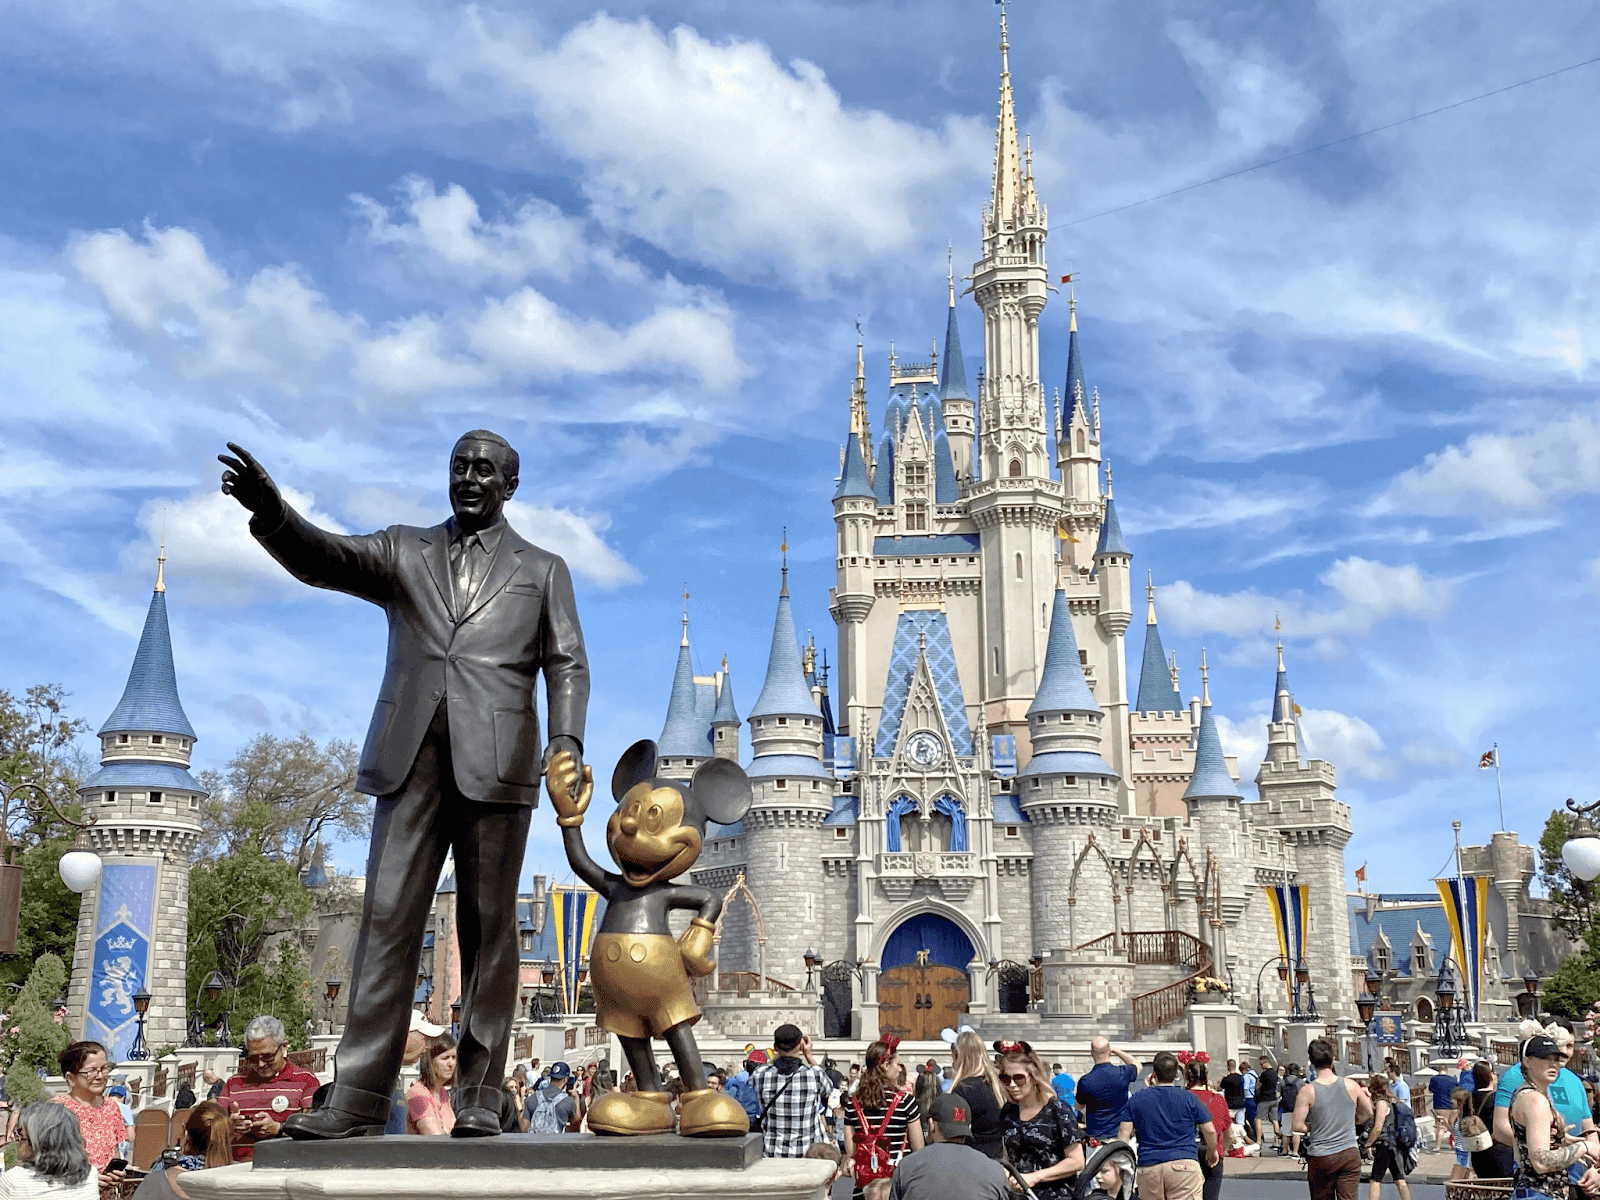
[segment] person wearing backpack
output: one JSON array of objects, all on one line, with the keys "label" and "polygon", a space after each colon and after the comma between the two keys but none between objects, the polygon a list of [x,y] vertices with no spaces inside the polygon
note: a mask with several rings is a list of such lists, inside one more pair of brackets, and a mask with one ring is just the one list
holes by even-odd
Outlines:
[{"label": "person wearing backpack", "polygon": [[891,1178],[902,1155],[923,1149],[921,1112],[914,1095],[900,1090],[897,1082],[899,1066],[895,1046],[881,1039],[867,1048],[866,1068],[846,1111],[844,1167],[854,1181],[853,1200],[862,1200],[865,1187],[874,1180]]},{"label": "person wearing backpack", "polygon": [[[1368,1200],[1379,1200],[1381,1185],[1386,1173],[1392,1177],[1399,1192],[1400,1200],[1410,1200],[1409,1186],[1406,1177],[1415,1161],[1416,1128],[1408,1107],[1399,1104],[1391,1097],[1387,1075],[1374,1073],[1368,1078],[1367,1091],[1373,1107],[1372,1131],[1367,1143],[1372,1153]],[[1403,1112],[1409,1122],[1409,1145],[1406,1140],[1405,1125],[1400,1116]]]},{"label": "person wearing backpack", "polygon": [[525,1110],[528,1120],[528,1132],[538,1134],[556,1134],[566,1132],[577,1111],[577,1103],[566,1087],[572,1073],[569,1064],[559,1060],[551,1067],[547,1081],[540,1087],[536,1088],[527,1100]]},{"label": "person wearing backpack", "polygon": [[1297,1063],[1288,1063],[1280,1077],[1278,1110],[1279,1114],[1279,1130],[1278,1153],[1299,1158],[1300,1135],[1293,1131],[1292,1121],[1299,1090],[1306,1083]]}]

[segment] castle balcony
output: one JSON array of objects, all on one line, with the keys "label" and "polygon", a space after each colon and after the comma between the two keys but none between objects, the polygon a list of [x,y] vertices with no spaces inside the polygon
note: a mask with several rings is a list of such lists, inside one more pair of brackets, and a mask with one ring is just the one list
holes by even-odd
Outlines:
[{"label": "castle balcony", "polygon": [[968,896],[980,877],[981,869],[977,851],[919,851],[915,852],[885,852],[877,855],[876,871],[881,889],[886,898],[897,903],[909,899],[920,883],[927,885],[927,890],[937,889],[945,901],[961,902]]}]

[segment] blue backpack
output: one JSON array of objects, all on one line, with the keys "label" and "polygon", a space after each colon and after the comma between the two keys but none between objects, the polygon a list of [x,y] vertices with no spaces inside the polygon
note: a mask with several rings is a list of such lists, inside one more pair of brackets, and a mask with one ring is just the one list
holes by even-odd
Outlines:
[{"label": "blue backpack", "polygon": [[1395,1103],[1392,1110],[1394,1141],[1397,1148],[1404,1150],[1415,1148],[1418,1143],[1418,1132],[1413,1112],[1408,1105]]}]

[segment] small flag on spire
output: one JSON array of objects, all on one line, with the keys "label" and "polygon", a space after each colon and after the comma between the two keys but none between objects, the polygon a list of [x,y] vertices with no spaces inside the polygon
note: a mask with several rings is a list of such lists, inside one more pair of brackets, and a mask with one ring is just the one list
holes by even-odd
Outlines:
[{"label": "small flag on spire", "polygon": [[1072,274],[1061,275],[1060,282],[1064,284],[1070,283],[1074,280]]},{"label": "small flag on spire", "polygon": [[1297,703],[1293,703],[1292,706],[1294,716],[1298,718],[1302,715],[1302,711],[1300,707]]},{"label": "small flag on spire", "polygon": [[1072,543],[1078,543],[1079,540],[1073,535],[1067,518],[1063,517],[1058,522],[1055,529],[1056,536],[1062,541]]},{"label": "small flag on spire", "polygon": [[1497,766],[1497,749],[1492,749],[1480,755],[1479,769],[1489,769]]},{"label": "small flag on spire", "polygon": [[1362,866],[1356,869],[1353,876],[1358,883],[1365,883],[1366,877],[1367,863],[1363,862]]}]

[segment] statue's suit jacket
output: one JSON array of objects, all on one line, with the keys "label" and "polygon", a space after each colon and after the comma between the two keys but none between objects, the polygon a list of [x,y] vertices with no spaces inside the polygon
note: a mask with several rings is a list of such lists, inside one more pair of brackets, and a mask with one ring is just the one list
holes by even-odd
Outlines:
[{"label": "statue's suit jacket", "polygon": [[402,787],[441,700],[446,700],[455,783],[464,797],[481,802],[537,806],[542,749],[534,687],[539,671],[545,674],[550,736],[568,735],[582,745],[589,684],[587,661],[569,573],[564,560],[524,540],[507,525],[476,592],[454,611],[447,523],[429,528],[395,526],[364,536],[337,535],[318,528],[287,507],[284,522],[270,533],[250,525],[259,542],[294,576],[305,583],[358,596],[384,608],[390,629],[385,674],[360,760],[357,789],[382,797]]}]

